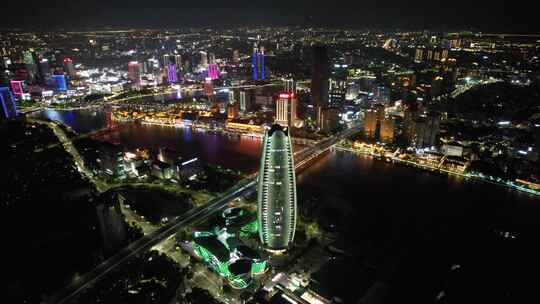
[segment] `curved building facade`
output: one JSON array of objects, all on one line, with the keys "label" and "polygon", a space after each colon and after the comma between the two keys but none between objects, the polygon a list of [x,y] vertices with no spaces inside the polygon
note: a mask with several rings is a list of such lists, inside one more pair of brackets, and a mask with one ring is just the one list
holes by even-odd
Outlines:
[{"label": "curved building facade", "polygon": [[258,215],[259,235],[264,247],[270,251],[282,251],[287,249],[294,238],[297,216],[297,204],[295,171],[291,139],[289,135],[288,129],[276,124],[266,131],[263,142],[263,148],[260,167],[258,185]]}]

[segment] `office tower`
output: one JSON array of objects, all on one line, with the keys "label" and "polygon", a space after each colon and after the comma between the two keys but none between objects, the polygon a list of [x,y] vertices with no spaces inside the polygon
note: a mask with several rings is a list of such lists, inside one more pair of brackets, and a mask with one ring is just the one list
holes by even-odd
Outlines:
[{"label": "office tower", "polygon": [[313,100],[315,106],[326,106],[328,103],[329,79],[330,72],[329,65],[329,61],[327,53],[327,50],[325,46],[314,46],[314,61],[312,73],[311,91]]},{"label": "office tower", "polygon": [[284,80],[284,92],[287,93],[296,93],[296,84],[294,80],[295,79],[289,78]]},{"label": "office tower", "polygon": [[66,91],[67,89],[67,83],[65,75],[61,74],[59,75],[53,75],[53,79],[55,84],[55,89],[59,90],[60,91]]},{"label": "office tower", "polygon": [[370,138],[374,138],[376,134],[377,122],[377,113],[374,109],[370,109],[365,112],[364,123],[364,133],[366,137]]},{"label": "office tower", "polygon": [[74,67],[73,62],[71,58],[66,57],[63,61],[64,69],[64,70],[71,79],[75,78],[76,76],[76,72]]},{"label": "office tower", "polygon": [[38,77],[38,71],[35,59],[35,55],[33,51],[34,50],[26,50],[28,51],[23,51],[23,59],[28,75],[28,76],[27,80],[33,83],[36,81],[36,77]]},{"label": "office tower", "polygon": [[208,64],[216,64],[216,58],[214,53],[209,53],[208,56]]},{"label": "office tower", "polygon": [[292,127],[297,119],[297,99],[294,93],[281,93],[276,103],[276,118],[275,123],[280,125],[284,127]]},{"label": "office tower", "polygon": [[345,96],[347,91],[346,87],[347,85],[345,81],[340,80],[330,79],[329,84],[329,104],[333,106],[340,106],[345,100]]},{"label": "office tower", "polygon": [[327,50],[325,46],[314,46],[314,62],[312,72],[311,92],[314,105],[317,113],[318,113],[316,123],[318,129],[322,129],[322,123],[321,119],[323,110],[328,104],[329,86],[329,78],[330,72],[328,55],[327,54]]},{"label": "office tower", "polygon": [[456,39],[452,39],[450,45],[452,49],[457,49],[461,48],[461,39],[457,38]]},{"label": "office tower", "polygon": [[236,64],[240,62],[240,54],[238,49],[235,49],[233,52],[233,63],[235,63]]},{"label": "office tower", "polygon": [[208,77],[209,77],[213,80],[218,79],[219,77],[219,72],[218,67],[217,65],[212,63],[208,65]]},{"label": "office tower", "polygon": [[204,92],[207,97],[210,97],[214,95],[214,89],[212,79],[208,77],[205,78],[204,87]]},{"label": "office tower", "polygon": [[180,69],[181,69],[182,65],[182,56],[178,54],[174,56],[174,63],[175,63],[177,68]]},{"label": "office tower", "polygon": [[17,110],[16,105],[15,98],[11,91],[6,87],[0,87],[0,99],[2,115],[1,116],[1,120],[6,120],[17,116]]},{"label": "office tower", "polygon": [[416,51],[415,58],[415,62],[419,63],[423,61],[424,55],[424,49],[422,48],[417,48]]},{"label": "office tower", "polygon": [[344,54],[344,63],[347,65],[352,65],[353,63],[354,58],[352,53],[348,52]]},{"label": "office tower", "polygon": [[178,78],[177,73],[176,64],[170,63],[167,66],[167,74],[168,82],[170,83],[174,83],[178,82]]},{"label": "office tower", "polygon": [[202,51],[200,53],[200,65],[205,68],[208,66],[208,54],[206,52]]},{"label": "office tower", "polygon": [[320,129],[319,127],[320,132],[328,134],[334,132],[339,125],[340,118],[339,114],[340,114],[339,108],[330,106],[322,108],[321,106],[319,109],[317,119],[320,123]]},{"label": "office tower", "polygon": [[242,90],[240,91],[239,92],[239,102],[240,112],[245,113],[251,110],[251,96],[250,91]]},{"label": "office tower", "polygon": [[385,116],[385,106],[382,104],[376,104],[374,107],[374,108],[376,112],[377,122],[380,123],[384,120]]},{"label": "office tower", "polygon": [[130,61],[128,65],[128,77],[132,82],[134,84],[137,86],[139,86],[141,81],[140,68],[138,61]]},{"label": "office tower", "polygon": [[252,58],[252,74],[253,80],[264,80],[265,78],[265,60],[264,47],[258,47],[256,43],[253,51]]},{"label": "office tower", "polygon": [[10,80],[9,82],[12,93],[17,97],[19,97],[23,95],[24,93],[23,85],[23,81],[19,80]]},{"label": "office tower", "polygon": [[392,143],[394,139],[395,128],[395,124],[393,119],[391,118],[387,118],[382,121],[381,125],[380,134],[380,138],[382,142],[388,143]]},{"label": "office tower", "polygon": [[41,84],[49,86],[53,84],[52,77],[51,69],[47,58],[40,58],[39,62],[38,71],[40,75]]},{"label": "office tower", "polygon": [[271,252],[283,252],[289,247],[294,238],[297,218],[297,203],[295,169],[293,155],[293,148],[288,128],[284,128],[275,123],[270,129],[265,132],[258,182],[258,215],[259,236],[264,248]]},{"label": "office tower", "polygon": [[171,62],[170,56],[169,54],[165,54],[164,56],[163,54],[163,67],[167,67]]},{"label": "office tower", "polygon": [[230,102],[229,101],[227,108],[227,116],[229,120],[233,120],[238,118],[238,107],[236,103]]},{"label": "office tower", "polygon": [[436,145],[437,143],[437,137],[439,133],[440,125],[440,115],[437,113],[432,112],[427,115],[426,122],[426,129],[424,133],[424,138],[423,142],[425,146],[431,147]]},{"label": "office tower", "polygon": [[448,49],[444,49],[442,52],[441,56],[441,60],[445,60],[448,59],[449,55],[449,53]]}]

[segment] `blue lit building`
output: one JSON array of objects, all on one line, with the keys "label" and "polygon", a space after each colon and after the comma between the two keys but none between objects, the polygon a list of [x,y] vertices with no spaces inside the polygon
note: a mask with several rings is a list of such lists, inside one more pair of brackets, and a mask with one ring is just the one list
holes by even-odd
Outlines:
[{"label": "blue lit building", "polygon": [[0,87],[0,104],[2,116],[1,114],[1,120],[6,120],[17,116],[17,113],[16,104],[14,96],[8,87]]},{"label": "blue lit building", "polygon": [[265,61],[264,48],[262,47],[255,47],[252,56],[252,68],[253,80],[264,80],[265,78]]},{"label": "blue lit building", "polygon": [[67,89],[67,83],[65,75],[61,75],[63,74],[59,75],[53,75],[54,82],[55,86],[56,89],[60,91],[66,91]]},{"label": "blue lit building", "polygon": [[291,137],[288,129],[276,124],[266,131],[263,142],[263,148],[259,174],[258,187],[258,227],[260,239],[265,249],[271,252],[281,252],[287,249],[294,238],[297,218],[297,203],[295,169],[293,155]]}]

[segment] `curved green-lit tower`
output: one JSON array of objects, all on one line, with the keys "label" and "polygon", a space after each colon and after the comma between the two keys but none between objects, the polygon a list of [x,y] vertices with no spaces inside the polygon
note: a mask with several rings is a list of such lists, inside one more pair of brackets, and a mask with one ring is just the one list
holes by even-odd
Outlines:
[{"label": "curved green-lit tower", "polygon": [[263,142],[260,168],[258,180],[258,215],[259,235],[264,247],[269,251],[278,252],[286,250],[294,238],[297,216],[297,205],[295,171],[291,139],[288,129],[276,124],[266,131]]}]

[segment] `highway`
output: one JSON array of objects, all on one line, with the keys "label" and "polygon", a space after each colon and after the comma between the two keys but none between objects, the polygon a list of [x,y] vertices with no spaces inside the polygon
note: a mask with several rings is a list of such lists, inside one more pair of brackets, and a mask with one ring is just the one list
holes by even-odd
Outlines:
[{"label": "highway", "polygon": [[[51,297],[47,302],[58,304],[65,303],[77,295],[78,293],[109,273],[124,262],[136,255],[151,248],[180,230],[197,221],[201,221],[222,210],[227,206],[229,202],[243,195],[256,191],[257,179],[253,176],[240,182],[221,196],[210,201],[206,205],[194,208],[169,223],[168,224],[132,243],[113,256],[106,260],[89,272],[83,275],[59,292]],[[360,129],[358,126],[354,126],[330,138],[324,140],[309,148],[304,150],[300,153],[295,155],[296,162],[295,169],[299,168],[322,153],[326,152],[340,140],[349,136]]]}]

